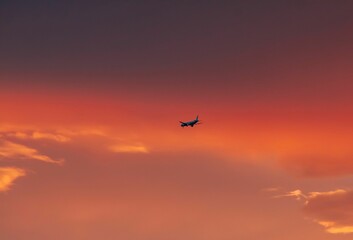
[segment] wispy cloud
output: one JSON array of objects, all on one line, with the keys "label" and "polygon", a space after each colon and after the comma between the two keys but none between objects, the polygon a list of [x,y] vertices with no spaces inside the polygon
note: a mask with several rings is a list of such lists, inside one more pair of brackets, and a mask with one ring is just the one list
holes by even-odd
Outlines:
[{"label": "wispy cloud", "polygon": [[149,151],[145,146],[141,145],[112,145],[114,146],[110,146],[109,148],[112,152],[123,153],[148,153]]},{"label": "wispy cloud", "polygon": [[345,233],[353,233],[353,190],[336,189],[338,190],[323,192],[310,192],[305,194],[300,190],[296,190],[280,195],[275,196],[275,198],[286,197],[293,197],[298,200],[305,200],[303,208],[304,213],[314,221],[323,226],[327,232],[334,234]]},{"label": "wispy cloud", "polygon": [[58,142],[67,142],[71,140],[71,138],[70,137],[59,134],[52,133],[46,132],[35,131],[33,132],[18,132],[8,133],[7,136],[16,138],[21,139],[28,139],[39,140],[43,139],[46,140],[50,140]]},{"label": "wispy cloud", "polygon": [[305,204],[304,208],[304,212],[308,215],[314,218],[316,222],[325,227],[326,231],[330,233],[353,233],[353,191],[349,190],[337,189],[337,190],[325,192],[312,192],[308,194],[308,198]]},{"label": "wispy cloud", "polygon": [[128,137],[119,137],[111,133],[103,127],[78,127],[49,129],[43,129],[33,126],[18,126],[13,125],[9,126],[0,126],[0,137],[3,141],[0,144],[0,157],[24,157],[38,160],[53,163],[59,163],[60,161],[55,160],[50,157],[40,153],[38,150],[26,146],[26,143],[23,143],[22,140],[28,141],[47,140],[60,143],[85,144],[91,145],[88,141],[97,141],[96,148],[101,148],[106,149],[111,152],[122,153],[149,153],[149,149],[145,145],[140,142],[130,141]]},{"label": "wispy cloud", "polygon": [[55,160],[48,156],[40,153],[36,149],[20,144],[8,141],[1,141],[0,144],[0,157],[5,158],[11,159],[16,158],[27,159],[31,159],[46,162],[48,163],[61,164],[63,163],[63,160]]},{"label": "wispy cloud", "polygon": [[308,197],[304,194],[303,193],[301,190],[297,189],[298,190],[295,190],[282,194],[274,196],[274,198],[290,197],[294,197],[297,200],[307,199]]},{"label": "wispy cloud", "polygon": [[14,181],[18,178],[26,175],[26,171],[23,169],[18,168],[14,167],[1,167],[0,170],[0,192],[8,191],[13,184]]},{"label": "wispy cloud", "polygon": [[48,133],[38,132],[33,132],[32,136],[34,140],[35,139],[44,139],[53,140],[59,142],[67,142],[71,140],[69,137],[63,135],[57,134]]}]

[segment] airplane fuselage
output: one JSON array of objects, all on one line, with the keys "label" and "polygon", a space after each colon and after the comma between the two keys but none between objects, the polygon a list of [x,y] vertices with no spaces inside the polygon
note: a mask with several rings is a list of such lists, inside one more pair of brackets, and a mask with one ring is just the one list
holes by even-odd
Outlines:
[{"label": "airplane fuselage", "polygon": [[180,121],[180,126],[182,127],[186,127],[190,126],[192,127],[196,124],[198,124],[199,120],[198,121],[198,117],[197,115],[196,119],[191,121],[185,122]]}]

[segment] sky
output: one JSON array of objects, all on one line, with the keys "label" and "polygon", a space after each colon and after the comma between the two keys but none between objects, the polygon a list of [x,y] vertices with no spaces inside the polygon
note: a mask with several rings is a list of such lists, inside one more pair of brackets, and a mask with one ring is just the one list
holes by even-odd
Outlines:
[{"label": "sky", "polygon": [[[114,1],[5,1],[0,2],[0,237],[5,240],[78,240],[114,239],[139,240],[229,240],[233,239],[262,240],[347,240],[353,237],[353,125],[353,71],[351,65],[353,58],[353,2],[321,0],[279,1]],[[180,128],[179,121],[193,120],[197,114],[203,123],[192,128]]]}]

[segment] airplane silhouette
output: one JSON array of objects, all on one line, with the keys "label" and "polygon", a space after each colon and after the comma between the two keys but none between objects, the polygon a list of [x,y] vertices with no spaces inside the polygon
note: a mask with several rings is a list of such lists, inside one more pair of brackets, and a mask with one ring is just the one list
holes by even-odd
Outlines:
[{"label": "airplane silhouette", "polygon": [[195,120],[190,121],[186,122],[178,121],[180,122],[180,126],[182,127],[186,127],[190,126],[193,127],[195,125],[200,124],[198,117],[198,115],[197,115]]}]

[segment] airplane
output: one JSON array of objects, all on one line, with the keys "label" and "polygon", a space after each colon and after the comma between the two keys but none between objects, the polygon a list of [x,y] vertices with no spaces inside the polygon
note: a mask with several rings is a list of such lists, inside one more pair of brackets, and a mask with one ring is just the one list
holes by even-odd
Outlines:
[{"label": "airplane", "polygon": [[182,127],[186,127],[190,126],[193,127],[195,125],[200,124],[198,117],[198,115],[197,115],[195,120],[190,121],[186,122],[178,121],[180,122],[180,126]]}]

